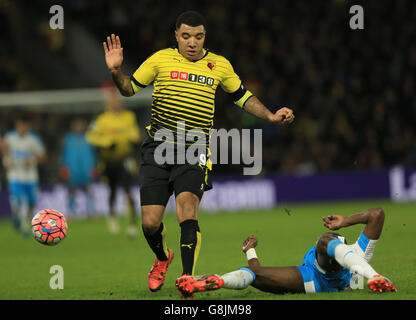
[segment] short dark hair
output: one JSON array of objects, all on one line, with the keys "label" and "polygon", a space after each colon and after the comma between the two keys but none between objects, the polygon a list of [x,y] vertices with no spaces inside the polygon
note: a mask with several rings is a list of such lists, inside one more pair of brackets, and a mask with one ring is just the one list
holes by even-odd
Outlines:
[{"label": "short dark hair", "polygon": [[21,122],[29,124],[32,122],[33,118],[31,114],[23,113],[25,114],[19,114],[16,119],[15,121],[17,122]]},{"label": "short dark hair", "polygon": [[186,11],[179,15],[176,21],[176,30],[180,29],[181,24],[185,24],[194,27],[201,25],[203,25],[206,31],[206,28],[207,30],[205,18],[198,12],[194,11]]}]

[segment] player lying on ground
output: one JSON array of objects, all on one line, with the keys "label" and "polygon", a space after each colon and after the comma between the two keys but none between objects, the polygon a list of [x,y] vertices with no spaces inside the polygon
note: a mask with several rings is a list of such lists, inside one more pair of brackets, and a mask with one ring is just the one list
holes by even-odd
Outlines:
[{"label": "player lying on ground", "polygon": [[183,297],[192,297],[195,292],[218,289],[222,287],[232,289],[244,289],[251,285],[259,290],[278,294],[289,293],[335,292],[355,287],[356,277],[361,276],[368,279],[368,287],[373,291],[385,292],[390,291],[397,291],[395,287],[390,280],[382,276],[371,267],[369,263],[373,255],[374,249],[382,231],[385,213],[381,208],[373,208],[346,217],[339,215],[332,215],[323,218],[324,226],[331,230],[335,230],[357,224],[367,224],[355,244],[347,245],[344,236],[331,232],[325,233],[319,237],[314,247],[309,250],[304,257],[302,266],[278,267],[261,267],[254,248],[257,246],[257,238],[253,235],[244,240],[243,249],[247,256],[249,266],[226,274],[222,276],[213,275],[197,277],[183,276],[177,279],[176,285]]}]

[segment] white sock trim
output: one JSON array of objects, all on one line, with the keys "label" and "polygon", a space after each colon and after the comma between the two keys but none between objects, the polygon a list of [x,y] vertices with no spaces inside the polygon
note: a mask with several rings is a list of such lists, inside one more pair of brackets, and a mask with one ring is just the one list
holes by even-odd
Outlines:
[{"label": "white sock trim", "polygon": [[370,278],[378,273],[372,268],[364,258],[355,253],[352,247],[344,244],[339,244],[335,249],[335,259],[340,265],[354,273],[358,274],[367,278]]},{"label": "white sock trim", "polygon": [[254,248],[250,248],[250,249],[246,251],[246,255],[248,261],[249,260],[256,258],[254,259],[258,259],[256,252]]}]

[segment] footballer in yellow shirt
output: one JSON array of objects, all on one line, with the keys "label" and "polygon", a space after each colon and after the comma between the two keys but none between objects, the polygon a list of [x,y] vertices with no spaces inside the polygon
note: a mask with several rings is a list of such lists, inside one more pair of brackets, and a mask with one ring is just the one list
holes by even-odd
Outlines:
[{"label": "footballer in yellow shirt", "polygon": [[110,188],[109,203],[110,215],[108,221],[108,226],[111,232],[116,234],[119,230],[119,225],[114,212],[114,206],[117,188],[119,186],[123,188],[127,196],[127,210],[129,221],[127,228],[127,234],[130,236],[136,236],[138,232],[137,227],[137,216],[134,207],[134,201],[130,188],[133,182],[133,179],[138,169],[137,161],[134,157],[134,152],[140,140],[140,131],[137,123],[135,114],[131,111],[123,108],[122,103],[118,98],[115,86],[103,88],[103,92],[106,110],[95,119],[88,130],[86,134],[87,141],[98,149],[99,159],[99,167]]},{"label": "footballer in yellow shirt", "polygon": [[[281,125],[293,122],[294,116],[292,109],[284,107],[273,114],[248,90],[244,86],[227,59],[204,48],[206,33],[206,22],[202,15],[194,11],[183,12],[177,19],[175,34],[178,47],[165,49],[156,52],[146,59],[131,76],[124,75],[121,70],[123,59],[123,50],[119,36],[112,34],[103,44],[107,66],[120,93],[125,96],[132,96],[147,86],[153,84],[153,99],[150,124],[146,127],[148,136],[142,145],[142,164],[139,176],[142,217],[142,227],[146,240],[157,257],[148,277],[149,290],[156,291],[163,286],[167,269],[173,258],[173,251],[167,247],[165,239],[166,231],[162,221],[165,207],[170,196],[174,192],[176,199],[176,212],[181,231],[180,246],[183,270],[182,274],[194,274],[201,243],[201,234],[198,222],[198,207],[204,191],[211,189],[209,173],[210,166],[208,149],[205,156],[207,160],[195,165],[174,163],[160,165],[155,160],[155,149],[161,143],[153,139],[159,130],[171,132],[175,139],[179,132],[197,131],[206,137],[205,141],[209,143],[209,131],[213,126],[215,106],[215,93],[218,86],[231,95],[234,103],[250,114],[260,119]],[[179,147],[179,140],[174,139],[175,147]]]}]

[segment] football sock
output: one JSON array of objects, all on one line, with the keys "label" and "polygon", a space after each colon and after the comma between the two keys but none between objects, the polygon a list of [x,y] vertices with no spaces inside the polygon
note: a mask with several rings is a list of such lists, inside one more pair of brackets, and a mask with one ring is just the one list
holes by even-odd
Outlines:
[{"label": "football sock", "polygon": [[115,210],[114,205],[116,198],[116,190],[114,186],[112,185],[110,185],[109,205],[110,213],[109,211],[110,216],[115,216]]},{"label": "football sock", "polygon": [[224,288],[233,289],[238,289],[236,290],[248,288],[247,287],[255,280],[255,275],[250,269],[246,268],[241,268],[241,269],[222,275],[221,277],[224,281]]},{"label": "football sock", "polygon": [[354,273],[356,273],[369,279],[378,274],[367,262],[367,261],[360,256],[354,252],[350,246],[344,244],[338,240],[331,240],[327,246],[327,252],[329,256],[333,258],[343,267],[349,270]]},{"label": "football sock", "polygon": [[192,275],[194,274],[196,262],[198,257],[201,244],[201,235],[199,227],[197,220],[186,220],[180,223],[181,231],[181,236],[180,241],[182,262],[183,268],[183,274],[187,274]]},{"label": "football sock", "polygon": [[169,254],[168,251],[166,241],[165,242],[166,229],[163,223],[161,223],[159,228],[156,232],[152,234],[142,226],[142,229],[145,237],[150,247],[155,254],[158,260],[163,261],[169,260],[168,259]]}]

